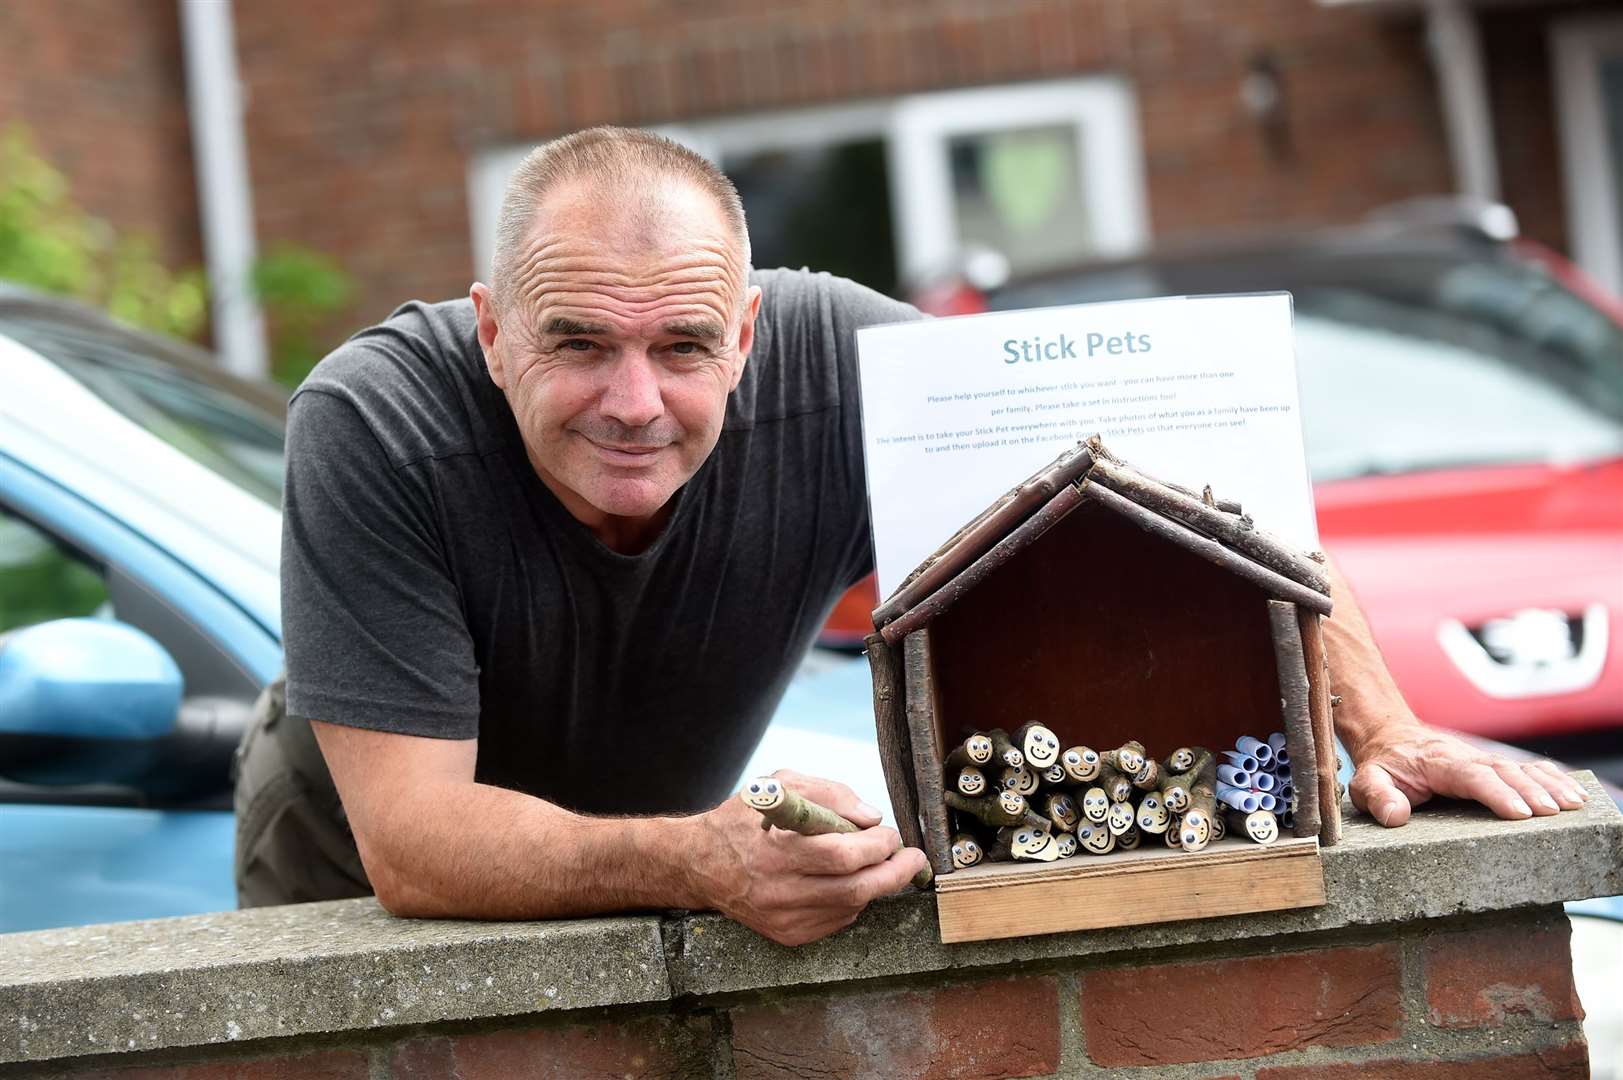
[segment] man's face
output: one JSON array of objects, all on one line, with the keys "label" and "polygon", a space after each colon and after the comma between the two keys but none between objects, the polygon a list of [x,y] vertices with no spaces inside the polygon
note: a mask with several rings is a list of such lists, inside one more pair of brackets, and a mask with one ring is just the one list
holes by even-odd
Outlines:
[{"label": "man's face", "polygon": [[747,289],[742,255],[712,199],[685,184],[656,182],[643,192],[616,197],[568,183],[543,198],[500,312],[483,284],[472,288],[489,374],[509,399],[533,468],[567,509],[613,547],[639,547],[651,539],[673,494],[700,468],[718,440],[728,395],[738,385],[752,340],[760,292]]}]

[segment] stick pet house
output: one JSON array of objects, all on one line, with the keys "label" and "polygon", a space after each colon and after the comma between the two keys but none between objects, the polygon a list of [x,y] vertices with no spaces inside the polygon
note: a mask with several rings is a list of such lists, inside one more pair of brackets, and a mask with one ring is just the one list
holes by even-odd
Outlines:
[{"label": "stick pet house", "polygon": [[[899,829],[906,844],[923,847],[935,872],[943,941],[965,940],[1315,905],[1325,902],[1318,846],[1336,844],[1340,830],[1329,679],[1319,619],[1331,611],[1329,580],[1322,564],[1257,528],[1238,506],[1152,479],[1112,456],[1096,436],[1064,454],[978,515],[913,572],[873,614],[876,632],[867,638],[880,754]],[[947,755],[977,731],[1013,730],[1037,720],[1058,734],[1060,747],[1084,744],[1102,751],[1138,739],[1159,755],[1179,746],[1227,747],[1249,731],[1283,730],[1297,772],[1294,836],[1267,848],[1230,841],[1197,854],[1145,849],[1048,864],[1004,863],[954,870],[943,782]]]}]

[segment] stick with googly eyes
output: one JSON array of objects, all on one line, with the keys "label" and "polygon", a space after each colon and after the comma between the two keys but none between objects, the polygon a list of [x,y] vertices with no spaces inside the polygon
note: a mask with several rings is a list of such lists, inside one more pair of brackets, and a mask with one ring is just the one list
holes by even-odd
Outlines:
[{"label": "stick with googly eyes", "polygon": [[1000,728],[995,728],[986,733],[992,742],[995,759],[1002,762],[1006,767],[1019,768],[1025,764],[1024,754],[1011,740],[1007,732]]},{"label": "stick with googly eyes", "polygon": [[[750,781],[739,794],[745,804],[761,813],[763,830],[775,827],[806,836],[860,832],[860,828],[831,809],[789,790],[783,782],[774,777],[760,777]],[[924,888],[933,880],[933,872],[928,864],[911,879],[914,886]]]},{"label": "stick with googly eyes", "polygon": [[1040,829],[1050,828],[1050,821],[1033,811],[1025,798],[1017,793],[1005,790],[990,796],[977,799],[966,798],[953,791],[944,792],[944,800],[949,807],[973,817],[989,827],[996,828],[1027,824]]}]

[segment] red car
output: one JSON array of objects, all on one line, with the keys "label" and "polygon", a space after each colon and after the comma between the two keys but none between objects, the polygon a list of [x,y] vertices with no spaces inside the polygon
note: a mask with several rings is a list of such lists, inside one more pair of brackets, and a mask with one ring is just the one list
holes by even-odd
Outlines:
[{"label": "red car", "polygon": [[[1429,722],[1539,749],[1619,778],[1623,773],[1623,571],[1623,328],[1615,307],[1554,254],[1461,224],[1446,227],[1387,221],[1354,228],[1093,265],[978,291],[963,285],[934,288],[920,300],[942,314],[1167,295],[1288,290],[1294,298],[1298,363],[1307,446],[1322,539],[1356,591],[1396,679],[1418,715]],[[867,595],[847,599],[830,632],[851,639],[873,606],[871,583]]]}]

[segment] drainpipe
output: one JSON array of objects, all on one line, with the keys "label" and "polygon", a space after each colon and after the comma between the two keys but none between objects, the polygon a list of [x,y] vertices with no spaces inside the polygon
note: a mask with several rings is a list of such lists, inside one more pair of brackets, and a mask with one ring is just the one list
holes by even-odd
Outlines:
[{"label": "drainpipe", "polygon": [[191,127],[216,347],[224,368],[237,375],[261,379],[269,375],[263,317],[250,285],[256,250],[240,85],[237,69],[231,0],[179,0]]},{"label": "drainpipe", "polygon": [[1461,0],[1430,0],[1427,6],[1427,37],[1441,92],[1443,113],[1458,193],[1491,202],[1501,200],[1499,177],[1481,43],[1476,17]]}]

